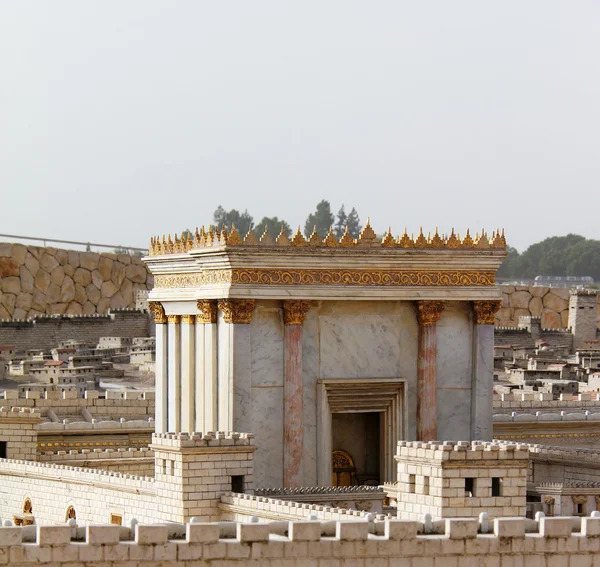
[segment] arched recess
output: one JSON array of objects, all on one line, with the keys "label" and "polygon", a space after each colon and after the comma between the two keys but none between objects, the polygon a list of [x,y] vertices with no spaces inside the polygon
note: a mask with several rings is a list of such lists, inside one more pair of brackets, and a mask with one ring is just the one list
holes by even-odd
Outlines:
[{"label": "arched recess", "polygon": [[28,497],[26,497],[23,504],[22,511],[23,514],[33,514],[33,509],[31,499]]},{"label": "arched recess", "polygon": [[77,519],[75,507],[71,505],[69,505],[66,511],[65,516],[65,522],[66,522],[72,519],[75,520]]}]

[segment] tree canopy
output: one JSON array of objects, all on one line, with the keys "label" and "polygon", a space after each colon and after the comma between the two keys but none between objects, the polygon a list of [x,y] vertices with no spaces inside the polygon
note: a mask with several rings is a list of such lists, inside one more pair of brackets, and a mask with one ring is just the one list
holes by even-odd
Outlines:
[{"label": "tree canopy", "polygon": [[227,212],[221,205],[213,212],[213,221],[216,226],[220,228],[224,225],[229,232],[234,224],[236,229],[243,238],[253,226],[253,218],[246,209],[242,214],[234,208]]},{"label": "tree canopy", "polygon": [[565,236],[551,237],[530,246],[521,254],[515,249],[509,247],[509,254],[498,271],[498,277],[532,279],[538,275],[553,276],[591,276],[596,281],[600,281],[600,241],[586,238],[575,234],[569,234]]},{"label": "tree canopy", "polygon": [[291,228],[287,222],[282,219],[281,220],[276,216],[272,217],[264,217],[255,227],[254,231],[259,238],[268,226],[268,231],[275,239],[280,234],[282,227],[287,237],[290,238],[292,233]]},{"label": "tree canopy", "polygon": [[304,233],[307,238],[311,235],[315,227],[318,234],[323,238],[329,233],[330,227],[333,226],[335,218],[331,211],[331,207],[329,201],[323,200],[318,203],[314,213],[309,214],[305,222]]}]

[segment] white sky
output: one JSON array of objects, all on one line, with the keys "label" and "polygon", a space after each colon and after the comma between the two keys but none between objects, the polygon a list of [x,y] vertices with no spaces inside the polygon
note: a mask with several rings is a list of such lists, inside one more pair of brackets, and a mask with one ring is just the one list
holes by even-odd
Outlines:
[{"label": "white sky", "polygon": [[151,235],[210,223],[215,207],[249,209],[255,219],[276,215],[297,226],[323,197],[337,210],[342,203],[357,208],[362,220],[370,216],[375,229],[443,230],[505,227],[509,243],[521,249],[545,237],[573,232],[600,239],[598,212],[600,201],[600,1],[471,1],[235,1],[0,0],[0,232],[144,246]]}]

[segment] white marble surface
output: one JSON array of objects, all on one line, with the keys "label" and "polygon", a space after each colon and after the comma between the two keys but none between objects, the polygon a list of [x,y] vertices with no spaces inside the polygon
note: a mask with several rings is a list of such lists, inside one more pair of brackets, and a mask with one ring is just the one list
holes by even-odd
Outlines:
[{"label": "white marble surface", "polygon": [[251,346],[252,356],[251,365],[252,386],[283,386],[284,366],[283,325],[281,308],[277,307],[265,306],[260,301],[255,308],[251,325]]},{"label": "white marble surface", "polygon": [[471,390],[469,389],[452,389],[438,390],[438,433],[437,437],[442,440],[452,440],[457,441],[470,439],[471,431],[471,423],[470,404]]},{"label": "white marble surface", "polygon": [[255,486],[258,488],[283,487],[283,387],[258,387],[251,389],[252,411],[251,431],[255,434],[255,443],[258,448],[254,454],[255,472]]}]

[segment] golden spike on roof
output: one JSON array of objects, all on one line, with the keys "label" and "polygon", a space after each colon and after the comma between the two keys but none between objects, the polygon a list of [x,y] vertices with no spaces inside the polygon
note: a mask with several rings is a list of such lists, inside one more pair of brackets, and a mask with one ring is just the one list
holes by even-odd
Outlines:
[{"label": "golden spike on roof", "polygon": [[388,227],[388,230],[381,244],[383,248],[395,248],[397,244],[396,245],[396,241],[393,236],[391,231],[391,227]]},{"label": "golden spike on roof", "polygon": [[460,244],[460,239],[456,236],[454,231],[454,227],[453,227],[450,236],[447,238],[446,243],[446,247],[450,249],[455,249],[460,248],[461,242]]},{"label": "golden spike on roof", "polygon": [[357,240],[357,245],[360,247],[371,247],[374,245],[379,243],[377,236],[370,224],[370,218],[368,218],[366,224],[361,231]]},{"label": "golden spike on roof", "polygon": [[252,229],[250,229],[245,237],[243,241],[243,244],[247,246],[255,246],[259,244],[259,241],[255,233],[254,233]]},{"label": "golden spike on roof", "polygon": [[502,232],[498,229],[495,236],[490,244],[493,249],[505,249],[508,247],[507,246],[504,234],[504,229],[502,229]]},{"label": "golden spike on roof", "polygon": [[440,237],[437,226],[433,237],[429,239],[429,246],[432,248],[436,249],[440,249],[445,248],[445,244],[444,240]]},{"label": "golden spike on roof", "polygon": [[323,245],[323,241],[319,234],[318,233],[316,227],[316,225],[314,225],[313,230],[308,240],[309,247],[310,246],[321,246]]},{"label": "golden spike on roof", "polygon": [[285,230],[284,229],[284,225],[282,224],[280,232],[275,241],[276,245],[281,246],[288,246],[290,245],[290,241],[286,234]]},{"label": "golden spike on roof", "polygon": [[462,239],[461,244],[461,248],[474,248],[474,242],[471,236],[470,237],[470,233],[469,229],[467,229],[465,237]]},{"label": "golden spike on roof", "polygon": [[300,227],[298,224],[298,228],[291,241],[291,245],[293,246],[300,247],[307,246],[308,244],[306,240],[302,234]]},{"label": "golden spike on roof", "polygon": [[404,232],[402,236],[398,241],[398,243],[399,247],[404,248],[413,248],[414,246],[414,242],[412,238],[408,235],[406,227],[405,226]]},{"label": "golden spike on roof", "polygon": [[233,223],[232,222],[232,227],[227,239],[227,244],[230,246],[237,246],[242,244],[242,240]]},{"label": "golden spike on roof", "polygon": [[475,247],[478,249],[488,249],[490,248],[490,244],[486,234],[484,230],[482,228],[482,233],[476,241],[476,243]]},{"label": "golden spike on roof", "polygon": [[276,243],[273,237],[269,232],[268,229],[268,225],[265,225],[265,229],[263,233],[260,238],[260,244],[264,246],[272,246]]},{"label": "golden spike on roof", "polygon": [[422,227],[420,227],[420,231],[418,236],[416,240],[414,242],[415,248],[427,248],[428,244],[427,240],[424,235]]},{"label": "golden spike on roof", "polygon": [[326,247],[336,247],[338,246],[338,242],[333,232],[333,228],[334,227],[330,226],[330,229],[326,237],[323,242]]},{"label": "golden spike on roof", "polygon": [[356,244],[355,240],[350,235],[348,226],[346,225],[345,231],[341,238],[339,242],[340,246],[345,248],[354,247]]}]

